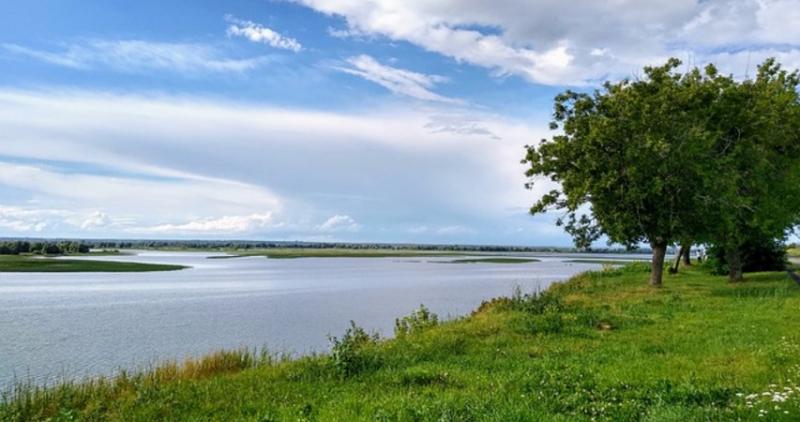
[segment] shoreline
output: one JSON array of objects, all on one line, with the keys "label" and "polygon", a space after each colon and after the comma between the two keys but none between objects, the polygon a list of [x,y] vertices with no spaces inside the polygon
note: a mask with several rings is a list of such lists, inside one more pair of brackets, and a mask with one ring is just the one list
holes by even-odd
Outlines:
[{"label": "shoreline", "polygon": [[[783,273],[749,273],[745,282],[732,284],[694,267],[668,278],[660,290],[646,286],[647,265],[634,265],[584,273],[537,293],[488,300],[468,316],[440,323],[421,310],[397,321],[402,333],[391,340],[377,340],[353,327],[333,343],[341,345],[332,353],[289,358],[251,351],[220,351],[195,360],[161,365],[146,373],[122,372],[114,376],[45,389],[22,386],[0,406],[0,415],[20,415],[37,421],[58,412],[109,417],[195,419],[222,417],[229,419],[290,419],[304,408],[316,419],[346,418],[360,420],[383,414],[396,418],[416,408],[423,420],[449,414],[496,420],[511,418],[629,419],[649,415],[654,419],[681,417],[685,419],[752,419],[770,403],[744,398],[774,388],[792,387],[793,367],[800,364],[800,357],[782,351],[800,347],[800,340],[789,325],[778,323],[792,317],[792,309],[800,304],[800,288]],[[800,401],[790,397],[780,403],[788,421],[800,413]],[[147,402],[132,400],[147,391]],[[757,321],[761,324],[758,332],[748,328]],[[503,397],[525,397],[510,402]]]}]

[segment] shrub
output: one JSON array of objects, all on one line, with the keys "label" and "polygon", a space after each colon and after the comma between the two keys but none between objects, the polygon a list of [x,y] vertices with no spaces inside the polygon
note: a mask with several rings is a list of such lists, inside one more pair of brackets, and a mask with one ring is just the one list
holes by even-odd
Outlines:
[{"label": "shrub", "polygon": [[[787,260],[787,253],[786,248],[781,239],[752,239],[744,244],[741,250],[742,260],[742,271],[747,272],[772,271],[784,271]],[[724,248],[716,246],[710,246],[708,253],[707,265],[713,273],[720,275],[728,274],[729,269]]]},{"label": "shrub", "polygon": [[539,291],[527,294],[523,294],[518,286],[514,291],[510,303],[512,309],[536,315],[548,313],[554,313],[563,310],[563,304],[560,296],[549,291]]},{"label": "shrub", "polygon": [[395,328],[394,332],[396,337],[403,337],[409,334],[417,333],[438,325],[438,316],[423,305],[420,305],[420,308],[414,311],[410,314],[401,318],[395,319]]},{"label": "shrub", "polygon": [[374,346],[377,342],[378,338],[378,334],[369,334],[362,328],[358,326],[351,320],[350,325],[341,339],[330,335],[329,339],[332,345],[331,352],[331,359],[334,367],[341,376],[348,377],[377,366],[377,362],[378,358],[370,346]]}]

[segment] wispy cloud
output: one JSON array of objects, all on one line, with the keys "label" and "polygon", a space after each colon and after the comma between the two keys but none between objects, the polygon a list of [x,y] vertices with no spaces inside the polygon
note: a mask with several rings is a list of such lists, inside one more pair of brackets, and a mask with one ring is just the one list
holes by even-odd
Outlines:
[{"label": "wispy cloud", "polygon": [[317,230],[323,232],[338,232],[342,231],[355,232],[359,231],[363,227],[354,220],[354,219],[347,215],[334,215],[318,226],[317,225]]},{"label": "wispy cloud", "polygon": [[51,226],[53,221],[59,221],[66,217],[68,213],[64,211],[43,209],[28,209],[16,206],[6,206],[0,205],[0,229],[8,231],[26,233],[39,233]]},{"label": "wispy cloud", "polygon": [[297,40],[282,35],[273,30],[262,25],[251,21],[238,19],[230,15],[226,15],[225,20],[230,23],[226,33],[230,36],[236,36],[243,37],[253,42],[267,44],[274,48],[290,50],[296,52],[301,51],[303,47]]},{"label": "wispy cloud", "polygon": [[380,37],[393,41],[404,41],[463,63],[485,68],[498,76],[517,75],[533,83],[553,85],[592,85],[607,78],[629,77],[644,65],[661,63],[671,56],[686,58],[697,64],[716,62],[723,71],[741,75],[748,69],[747,64],[716,53],[745,50],[745,58],[757,63],[779,51],[783,52],[782,63],[793,67],[800,62],[800,24],[800,8],[797,0],[739,0],[661,1],[656,8],[652,2],[626,2],[622,9],[619,3],[587,0],[565,1],[536,1],[536,13],[529,13],[531,2],[526,0],[462,1],[429,2],[421,1],[327,0],[294,0],[318,11],[339,18],[345,26],[330,32],[334,36]]},{"label": "wispy cloud", "polygon": [[[212,227],[252,227],[253,231],[233,232],[239,238],[308,239],[321,235],[344,239],[415,241],[446,239],[477,242],[502,233],[484,228],[487,221],[518,215],[522,222],[513,221],[514,227],[526,225],[529,219],[523,206],[553,187],[542,182],[534,193],[524,189],[524,167],[518,163],[525,144],[542,137],[547,123],[516,122],[491,115],[464,116],[490,128],[500,139],[483,136],[466,136],[455,131],[431,131],[431,113],[410,107],[386,106],[358,112],[326,112],[222,101],[206,97],[121,95],[112,93],[49,89],[35,92],[0,90],[0,154],[12,161],[0,162],[0,204],[28,208],[30,199],[38,200],[36,208],[76,210],[75,224],[56,226],[54,219],[26,218],[23,222],[32,234],[39,222],[51,222],[40,233],[55,236],[86,233],[94,224],[103,224],[103,216],[92,217],[95,210],[106,214],[112,223],[105,227],[96,226],[91,234],[115,236],[135,235],[169,237],[168,229],[213,236]],[[239,217],[268,214],[274,219],[264,227]],[[410,223],[425,224],[429,228],[415,233],[405,231]],[[133,228],[159,228],[160,233],[133,232]],[[7,197],[4,192],[26,191],[25,196]],[[453,228],[441,229],[459,225],[475,229],[474,233]],[[509,213],[512,205],[522,208]]]},{"label": "wispy cloud", "polygon": [[68,44],[59,51],[42,50],[16,44],[3,43],[0,47],[9,53],[24,56],[50,64],[77,69],[111,68],[118,71],[129,73],[151,70],[168,70],[183,73],[214,72],[241,72],[253,69],[267,61],[266,57],[245,58],[241,59],[227,57],[215,47],[204,44],[155,42],[139,40],[90,40],[85,42]]},{"label": "wispy cloud", "polygon": [[458,114],[439,114],[430,116],[430,121],[424,126],[435,133],[442,132],[448,132],[463,135],[467,135],[486,136],[492,139],[498,140],[501,138],[481,123],[481,121],[473,116]]},{"label": "wispy cloud", "polygon": [[461,100],[440,95],[430,90],[437,84],[446,82],[447,78],[437,75],[424,74],[385,65],[378,62],[369,55],[360,55],[347,59],[348,66],[339,66],[335,68],[346,73],[358,76],[382,86],[395,94],[401,95],[421,100],[455,104],[464,104]]},{"label": "wispy cloud", "polygon": [[195,220],[180,224],[165,224],[137,229],[137,231],[145,233],[162,234],[189,234],[193,233],[204,234],[226,234],[252,232],[256,230],[271,227],[279,224],[274,221],[272,213],[266,213],[264,214],[255,214],[239,216],[225,216],[218,218],[207,218]]}]

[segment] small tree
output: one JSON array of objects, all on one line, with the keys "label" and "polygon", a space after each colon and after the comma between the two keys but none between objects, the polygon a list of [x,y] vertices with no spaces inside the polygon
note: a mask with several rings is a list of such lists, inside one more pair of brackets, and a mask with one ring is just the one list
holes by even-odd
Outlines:
[{"label": "small tree", "polygon": [[[645,79],[604,84],[603,89],[590,94],[568,91],[556,96],[551,130],[561,128],[563,132],[535,146],[528,146],[524,163],[528,164],[529,189],[536,183],[535,177],[546,177],[559,184],[561,188],[550,191],[531,207],[532,214],[558,209],[565,210],[568,230],[578,241],[595,240],[602,232],[612,241],[632,247],[646,240],[653,250],[651,284],[661,285],[666,250],[669,244],[682,239],[696,238],[697,228],[704,220],[710,174],[709,157],[713,140],[704,128],[715,93],[708,82],[711,75],[696,70],[683,74],[676,72],[680,60],[670,59],[664,66],[645,67]],[[582,212],[588,204],[590,218]]]}]

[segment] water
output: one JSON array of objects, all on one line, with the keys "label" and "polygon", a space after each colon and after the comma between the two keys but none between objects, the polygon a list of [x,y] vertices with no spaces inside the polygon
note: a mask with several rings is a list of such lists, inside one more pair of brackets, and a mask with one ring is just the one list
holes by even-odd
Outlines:
[{"label": "water", "polygon": [[207,259],[208,253],[141,252],[136,256],[92,257],[102,259],[189,265],[193,268],[181,271],[141,273],[0,273],[0,388],[7,388],[15,379],[40,383],[113,373],[121,368],[143,368],[161,361],[197,356],[224,348],[267,346],[271,351],[298,353],[328,350],[328,334],[341,335],[351,319],[367,329],[391,336],[395,318],[409,313],[423,303],[443,318],[464,315],[475,309],[483,300],[511,294],[516,285],[527,291],[546,288],[551,282],[600,266],[596,264],[569,263],[555,254],[542,258],[542,262],[518,264],[446,264],[451,258],[332,258],[268,259],[261,257],[226,259]]}]

